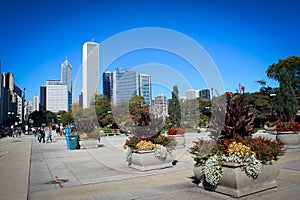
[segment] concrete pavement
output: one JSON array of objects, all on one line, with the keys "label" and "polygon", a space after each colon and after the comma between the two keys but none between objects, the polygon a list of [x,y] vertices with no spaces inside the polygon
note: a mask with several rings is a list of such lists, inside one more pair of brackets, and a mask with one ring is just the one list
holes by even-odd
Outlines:
[{"label": "concrete pavement", "polygon": [[[187,147],[191,146],[193,140],[204,135],[200,134],[186,134],[186,148],[177,149],[173,154],[178,163],[173,167],[164,169],[141,172],[128,167],[124,157],[123,145],[126,139],[126,136],[118,136],[104,137],[101,139],[102,147],[98,148],[75,150],[66,150],[66,141],[58,137],[51,143],[40,144],[33,136],[26,136],[20,139],[4,138],[0,139],[0,167],[1,171],[0,178],[2,184],[0,189],[1,199],[28,199],[32,200],[49,199],[84,199],[88,200],[95,199],[167,199],[233,199],[224,195],[204,190],[194,183],[192,178],[193,174],[193,161],[190,155],[187,151]],[[290,152],[279,159],[282,164],[282,169],[278,179],[278,187],[274,189],[269,190],[253,195],[240,198],[241,199],[299,199],[300,191],[300,151]]]}]

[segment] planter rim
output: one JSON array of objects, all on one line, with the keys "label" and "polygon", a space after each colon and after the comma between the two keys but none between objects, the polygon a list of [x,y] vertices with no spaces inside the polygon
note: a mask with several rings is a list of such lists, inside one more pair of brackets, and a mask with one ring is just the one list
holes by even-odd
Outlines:
[{"label": "planter rim", "polygon": [[293,134],[291,135],[299,134],[300,131],[276,131],[278,135],[284,135]]}]

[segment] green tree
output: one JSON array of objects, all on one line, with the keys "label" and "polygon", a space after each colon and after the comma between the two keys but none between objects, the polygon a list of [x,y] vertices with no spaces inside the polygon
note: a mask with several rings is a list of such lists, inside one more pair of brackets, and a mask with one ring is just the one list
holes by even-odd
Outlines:
[{"label": "green tree", "polygon": [[95,110],[98,121],[100,126],[103,127],[108,125],[114,123],[111,111],[112,110],[111,105],[111,104],[106,96],[102,94],[96,94],[95,97],[94,102],[92,102],[92,105],[94,105]]},{"label": "green tree", "polygon": [[284,59],[280,59],[278,62],[278,63],[270,65],[267,70],[267,76],[272,79],[276,80],[280,82],[282,81],[282,71],[283,69],[286,73],[287,71],[287,75],[290,80],[291,87],[292,87],[298,97],[300,97],[300,57],[298,56],[291,56],[289,57]]},{"label": "green tree", "polygon": [[169,118],[173,127],[174,126],[180,127],[181,125],[181,107],[179,99],[179,93],[177,85],[173,86],[172,97],[173,98],[169,100],[168,106],[168,110]]},{"label": "green tree", "polygon": [[291,84],[291,80],[289,75],[287,71],[281,68],[280,72],[279,81],[280,85],[279,89],[274,92],[276,92],[275,103],[274,107],[280,119],[285,122],[288,122],[295,119],[296,114],[298,109],[297,102],[297,98],[295,94],[294,90]]},{"label": "green tree", "polygon": [[43,112],[42,110],[44,118],[47,125],[51,124],[55,122],[54,120],[56,119],[55,113],[52,112],[47,110],[44,110]]},{"label": "green tree", "polygon": [[73,116],[71,111],[67,111],[69,112],[65,112],[61,114],[61,122],[66,125],[66,124],[70,124],[74,122]]},{"label": "green tree", "polygon": [[254,123],[255,127],[260,127],[266,123],[267,121],[271,121],[270,117],[271,115],[272,109],[272,105],[270,97],[268,94],[264,94],[263,91],[259,91],[261,92],[255,92],[251,94],[245,94],[245,97],[247,102],[249,106],[249,111],[253,113],[255,117]]},{"label": "green tree", "polygon": [[135,94],[130,97],[129,104],[129,111],[130,115],[134,116],[134,120],[136,124],[137,122],[137,121],[145,111],[145,110],[147,107],[146,103],[143,97],[139,96]]}]

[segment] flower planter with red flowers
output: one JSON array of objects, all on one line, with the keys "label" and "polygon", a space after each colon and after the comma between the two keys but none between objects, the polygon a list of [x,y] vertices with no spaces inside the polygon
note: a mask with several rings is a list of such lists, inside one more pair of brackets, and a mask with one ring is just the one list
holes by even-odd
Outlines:
[{"label": "flower planter with red flowers", "polygon": [[285,145],[286,148],[296,148],[299,146],[300,142],[300,134],[299,136],[300,128],[300,123],[293,121],[289,122],[285,122],[279,121],[276,125],[275,131],[277,132],[276,138]]},{"label": "flower planter with red flowers", "polygon": [[172,127],[167,130],[167,135],[169,136],[173,136],[175,139],[176,143],[176,147],[182,148],[180,147],[185,147],[185,140],[186,142],[185,136],[186,128],[184,127],[180,128],[174,127]]}]

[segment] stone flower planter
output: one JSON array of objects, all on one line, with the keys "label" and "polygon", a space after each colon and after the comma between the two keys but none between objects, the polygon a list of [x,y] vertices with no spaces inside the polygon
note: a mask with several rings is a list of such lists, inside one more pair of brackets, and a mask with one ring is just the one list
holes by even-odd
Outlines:
[{"label": "stone flower planter", "polygon": [[176,147],[183,148],[181,147],[185,147],[185,143],[186,139],[185,138],[185,134],[182,134],[178,135],[173,135],[175,139],[176,143]]},{"label": "stone flower planter", "polygon": [[100,146],[101,136],[99,136],[99,139],[93,138],[83,139],[79,141],[80,147],[81,149],[85,149],[98,148]]},{"label": "stone flower planter", "polygon": [[131,163],[128,165],[132,168],[142,171],[146,171],[156,169],[160,169],[170,167],[174,166],[172,164],[173,158],[168,153],[165,159],[157,159],[154,154],[154,151],[138,151],[140,152],[135,152],[133,153],[131,159]]},{"label": "stone flower planter", "polygon": [[299,145],[300,141],[300,137],[299,133],[289,132],[278,132],[276,136],[277,141],[278,140],[288,147],[291,146],[295,146]]},{"label": "stone flower planter", "polygon": [[[223,165],[223,176],[220,182],[214,190],[216,192],[228,195],[235,197],[240,197],[273,188],[277,187],[277,183],[276,178],[278,177],[281,168],[279,162],[275,162],[271,165],[263,165],[262,172],[258,178],[254,180],[248,177],[242,169],[239,164],[233,163],[228,163]],[[197,179],[201,180],[203,175],[201,167],[194,167],[194,175]],[[211,190],[213,188],[204,181],[201,181],[200,186],[206,189]]]}]

